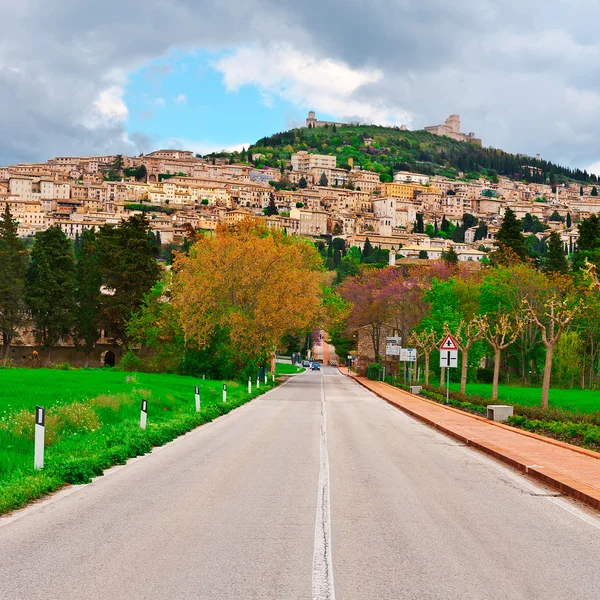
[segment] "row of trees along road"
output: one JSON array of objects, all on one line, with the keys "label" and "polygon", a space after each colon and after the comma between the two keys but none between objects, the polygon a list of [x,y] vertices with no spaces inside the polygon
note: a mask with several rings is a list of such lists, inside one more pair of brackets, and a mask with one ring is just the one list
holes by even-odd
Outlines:
[{"label": "row of trees along road", "polygon": [[[497,250],[491,253],[489,263],[480,270],[473,270],[452,261],[440,261],[422,266],[393,268],[362,264],[357,266],[357,272],[346,278],[325,299],[331,318],[330,328],[343,342],[360,328],[366,328],[376,349],[382,347],[383,336],[392,329],[419,349],[427,384],[432,370],[440,376],[436,360],[431,362],[445,334],[453,333],[463,358],[460,373],[451,372],[460,381],[461,393],[465,391],[467,382],[478,376],[493,383],[493,397],[496,398],[499,379],[526,384],[541,383],[541,406],[548,406],[549,385],[595,387],[599,384],[600,364],[600,289],[595,271],[600,265],[600,222],[595,216],[579,223],[580,242],[572,255],[566,256],[558,234],[551,234],[545,261],[538,263],[528,256],[521,224],[508,209],[497,237]],[[485,358],[486,368],[478,368]]]},{"label": "row of trees along road", "polygon": [[130,321],[127,332],[140,348],[152,352],[126,357],[131,361],[137,360],[139,367],[150,370],[165,369],[174,372],[196,375],[204,373],[216,378],[245,378],[256,373],[255,369],[268,361],[287,337],[305,335],[321,325],[323,318],[321,298],[324,273],[321,259],[315,246],[306,239],[267,229],[259,220],[247,219],[233,226],[219,226],[214,236],[199,237],[187,253],[181,253],[176,257],[172,272],[147,295],[142,308]]},{"label": "row of trees along road", "polygon": [[134,216],[117,226],[102,226],[99,231],[87,230],[73,244],[57,226],[36,234],[30,253],[17,233],[17,222],[13,219],[7,206],[0,220],[0,327],[2,334],[4,365],[7,360],[11,344],[15,341],[24,327],[31,327],[39,347],[47,353],[47,363],[51,362],[51,350],[62,339],[71,339],[86,352],[86,363],[98,339],[101,328],[108,331],[115,342],[124,344],[126,321],[140,308],[144,294],[150,290],[162,271],[156,261],[157,249],[154,238],[149,231],[149,223],[144,216]]}]

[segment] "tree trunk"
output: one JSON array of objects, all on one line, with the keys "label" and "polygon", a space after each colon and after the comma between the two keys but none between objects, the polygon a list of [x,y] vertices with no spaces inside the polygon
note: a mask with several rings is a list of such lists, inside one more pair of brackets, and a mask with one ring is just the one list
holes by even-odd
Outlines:
[{"label": "tree trunk", "polygon": [[549,391],[554,348],[554,344],[547,347],[542,386],[541,408],[548,408],[549,402]]},{"label": "tree trunk", "polygon": [[11,346],[9,341],[9,343],[5,343],[3,346],[3,355],[2,353],[3,364],[4,368],[6,366],[9,355],[10,349]]},{"label": "tree trunk", "polygon": [[429,371],[430,359],[430,355],[429,353],[425,353],[425,385],[429,385]]},{"label": "tree trunk", "polygon": [[52,346],[50,346],[48,350],[47,357],[46,366],[50,366],[51,360]]},{"label": "tree trunk", "polygon": [[522,379],[523,383],[527,383],[526,371],[525,358],[525,352],[523,346],[521,349],[521,361]]},{"label": "tree trunk", "polygon": [[443,389],[445,388],[445,377],[446,367],[442,367],[441,369],[440,384],[440,388]]},{"label": "tree trunk", "polygon": [[467,373],[468,365],[468,358],[469,350],[466,349],[462,351],[461,379],[460,386],[460,393],[464,395],[466,392]]},{"label": "tree trunk", "polygon": [[89,363],[91,351],[87,351],[89,352],[86,352],[85,361],[85,368],[87,368],[89,367]]},{"label": "tree trunk", "polygon": [[498,391],[499,375],[500,365],[501,351],[499,348],[495,348],[494,359],[493,385],[492,388],[492,401],[497,401],[498,397]]}]

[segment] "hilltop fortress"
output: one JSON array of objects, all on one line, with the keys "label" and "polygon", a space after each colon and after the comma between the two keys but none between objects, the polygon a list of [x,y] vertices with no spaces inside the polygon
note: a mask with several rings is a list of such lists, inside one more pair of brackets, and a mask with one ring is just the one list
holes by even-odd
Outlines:
[{"label": "hilltop fortress", "polygon": [[439,136],[445,136],[460,141],[473,143],[478,145],[482,145],[482,139],[476,138],[473,132],[467,134],[460,132],[460,116],[456,114],[453,114],[448,117],[443,125],[429,126],[424,127],[424,130]]}]

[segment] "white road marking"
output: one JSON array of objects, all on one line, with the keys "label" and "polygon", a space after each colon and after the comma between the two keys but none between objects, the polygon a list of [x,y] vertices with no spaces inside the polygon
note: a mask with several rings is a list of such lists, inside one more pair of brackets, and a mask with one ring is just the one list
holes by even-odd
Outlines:
[{"label": "white road marking", "polygon": [[312,600],[335,600],[331,546],[330,484],[329,475],[329,463],[327,445],[324,380],[321,376],[321,417],[320,440],[320,463],[315,527],[312,584]]}]

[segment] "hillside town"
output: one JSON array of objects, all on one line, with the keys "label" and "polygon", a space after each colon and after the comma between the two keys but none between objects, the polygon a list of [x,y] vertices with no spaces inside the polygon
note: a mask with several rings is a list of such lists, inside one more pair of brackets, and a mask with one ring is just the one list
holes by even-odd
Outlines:
[{"label": "hillside town", "polygon": [[[248,163],[227,158],[203,158],[190,151],[165,149],[136,157],[114,156],[59,156],[42,163],[17,164],[0,167],[0,211],[8,205],[19,226],[19,235],[25,239],[52,226],[59,226],[69,238],[76,239],[84,230],[121,222],[134,214],[149,213],[152,228],[163,244],[181,244],[189,230],[214,230],[219,223],[233,224],[248,217],[264,218],[268,227],[315,239],[327,235],[344,238],[347,247],[363,247],[366,240],[400,260],[437,259],[452,246],[461,261],[481,262],[491,248],[506,207],[510,207],[519,219],[528,218],[545,226],[533,231],[541,240],[552,230],[558,231],[567,253],[577,242],[577,222],[600,211],[600,199],[594,186],[574,182],[554,186],[515,181],[506,177],[463,179],[461,172],[456,179],[403,171],[394,173],[392,182],[382,183],[379,174],[350,165],[350,169],[338,167],[335,156],[301,152],[292,153],[290,162],[279,169],[260,165],[260,155],[248,156]],[[460,236],[438,235],[445,223],[460,224],[465,214],[472,215],[464,224]]]}]

